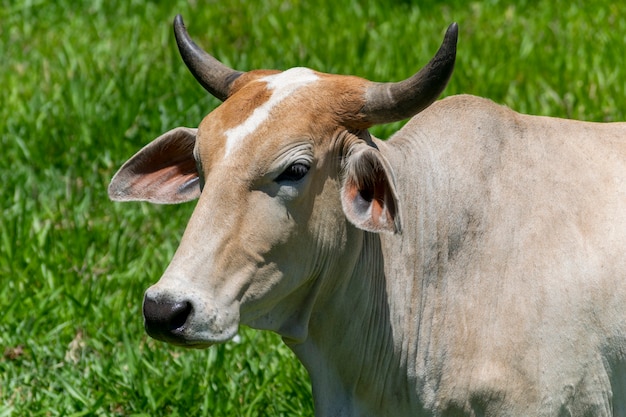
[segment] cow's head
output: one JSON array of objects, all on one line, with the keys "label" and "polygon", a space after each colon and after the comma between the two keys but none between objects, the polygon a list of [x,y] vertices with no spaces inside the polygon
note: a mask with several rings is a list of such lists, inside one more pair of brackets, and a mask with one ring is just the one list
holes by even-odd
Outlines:
[{"label": "cow's head", "polygon": [[181,55],[195,77],[210,93],[225,102],[204,118],[197,129],[178,127],[155,139],[124,164],[108,186],[111,199],[120,201],[141,200],[162,203],[178,203],[200,198],[175,255],[160,281],[146,291],[143,308],[147,332],[152,336],[176,344],[200,347],[228,340],[236,334],[239,324],[277,331],[286,338],[301,339],[306,335],[308,317],[317,294],[327,285],[322,278],[342,276],[354,266],[363,231],[398,233],[402,225],[392,170],[367,131],[368,126],[409,118],[431,104],[445,87],[454,67],[458,27],[451,25],[436,56],[416,75],[399,83],[374,83],[357,77],[329,75],[298,67],[285,71],[233,71],[200,49],[189,37],[179,15],[173,25]]}]

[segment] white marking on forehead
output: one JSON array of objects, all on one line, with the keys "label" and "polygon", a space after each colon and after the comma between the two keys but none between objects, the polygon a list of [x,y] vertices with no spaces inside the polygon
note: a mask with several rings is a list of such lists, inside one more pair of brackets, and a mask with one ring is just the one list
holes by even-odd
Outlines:
[{"label": "white marking on forehead", "polygon": [[314,73],[311,69],[305,68],[293,68],[286,71],[261,78],[258,80],[267,83],[267,88],[273,92],[268,100],[260,106],[256,108],[248,118],[244,122],[237,126],[226,131],[225,134],[227,138],[225,154],[226,156],[247,136],[254,132],[269,116],[273,108],[282,101],[300,88],[319,79],[319,76]]}]

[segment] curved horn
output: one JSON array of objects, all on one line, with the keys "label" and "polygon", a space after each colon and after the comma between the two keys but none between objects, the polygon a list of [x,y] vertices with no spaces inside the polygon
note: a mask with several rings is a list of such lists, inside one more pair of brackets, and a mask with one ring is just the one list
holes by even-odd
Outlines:
[{"label": "curved horn", "polygon": [[174,31],[179,51],[183,60],[193,75],[204,88],[211,94],[223,102],[229,96],[230,88],[234,80],[240,76],[242,72],[236,71],[226,66],[200,48],[189,36],[186,29],[181,15],[179,13],[174,20]]},{"label": "curved horn", "polygon": [[392,83],[371,83],[367,88],[365,97],[366,103],[361,112],[367,122],[374,124],[388,123],[408,118],[420,112],[434,102],[445,88],[450,78],[454,68],[458,35],[458,25],[454,22],[449,27],[438,51],[428,64],[413,76],[403,81]]}]

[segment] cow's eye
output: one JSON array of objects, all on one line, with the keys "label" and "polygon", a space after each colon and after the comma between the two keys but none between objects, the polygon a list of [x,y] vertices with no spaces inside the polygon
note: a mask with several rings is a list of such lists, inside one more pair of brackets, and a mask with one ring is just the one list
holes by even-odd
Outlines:
[{"label": "cow's eye", "polygon": [[276,182],[295,182],[301,180],[308,172],[310,168],[307,164],[301,162],[297,162],[292,164],[275,179]]}]

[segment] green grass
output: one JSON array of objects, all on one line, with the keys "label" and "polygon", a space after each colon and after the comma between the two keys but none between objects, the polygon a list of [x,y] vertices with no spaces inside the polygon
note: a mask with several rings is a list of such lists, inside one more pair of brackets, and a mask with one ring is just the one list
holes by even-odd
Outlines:
[{"label": "green grass", "polygon": [[[183,14],[192,37],[224,62],[241,69],[308,66],[322,71],[360,75],[377,81],[400,80],[420,68],[435,51],[449,22],[456,21],[461,25],[457,69],[445,94],[469,93],[484,96],[524,112],[597,121],[626,120],[626,66],[624,50],[626,22],[616,2],[465,1],[439,2],[435,0],[371,2],[319,0],[313,3],[293,0],[184,2],[40,0],[0,0],[0,207],[0,416],[156,416],[161,415],[222,416],[313,415],[307,374],[276,335],[242,328],[241,340],[198,352],[175,348],[148,338],[142,329],[141,302],[144,289],[159,278],[175,249],[194,204],[167,207],[144,204],[113,204],[106,198],[106,185],[118,166],[143,145],[161,133],[179,125],[194,126],[219,102],[207,96],[185,69],[175,49],[170,23],[176,13]],[[388,137],[400,124],[376,127],[374,133]]]}]

